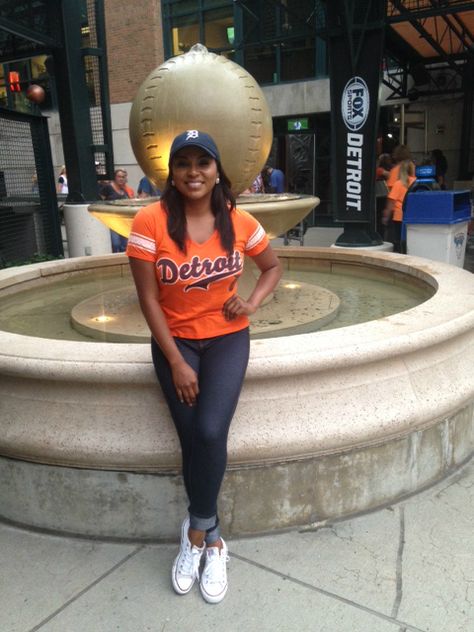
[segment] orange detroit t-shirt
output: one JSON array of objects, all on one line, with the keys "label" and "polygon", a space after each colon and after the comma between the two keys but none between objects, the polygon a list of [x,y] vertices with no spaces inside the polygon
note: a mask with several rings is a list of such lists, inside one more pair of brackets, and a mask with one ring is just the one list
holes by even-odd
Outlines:
[{"label": "orange detroit t-shirt", "polygon": [[400,222],[403,221],[403,202],[408,189],[411,185],[416,179],[415,177],[409,175],[408,180],[408,187],[405,186],[401,180],[397,180],[390,191],[387,196],[389,200],[390,199],[394,201],[392,220]]},{"label": "orange detroit t-shirt", "polygon": [[398,180],[399,178],[400,168],[400,164],[396,164],[390,171],[386,183],[389,190],[393,187]]},{"label": "orange detroit t-shirt", "polygon": [[140,210],[134,218],[126,252],[128,256],[154,263],[159,290],[159,300],[173,336],[184,338],[203,339],[237,331],[249,326],[248,316],[242,315],[231,321],[225,320],[222,310],[225,301],[237,292],[237,281],[242,272],[245,255],[256,256],[265,250],[270,242],[261,224],[247,212],[235,208],[231,215],[235,234],[234,252],[229,256],[222,246],[217,229],[203,245],[186,239],[186,255],[168,235],[167,226],[167,213],[159,201]]}]

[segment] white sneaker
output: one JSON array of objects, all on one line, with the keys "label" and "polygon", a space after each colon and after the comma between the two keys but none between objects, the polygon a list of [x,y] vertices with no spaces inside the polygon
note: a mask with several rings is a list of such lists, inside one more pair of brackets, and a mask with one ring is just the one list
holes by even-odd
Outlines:
[{"label": "white sneaker", "polygon": [[188,536],[189,524],[189,518],[185,518],[181,528],[181,536],[180,551],[174,562],[172,569],[172,584],[175,592],[181,595],[187,594],[191,589],[196,579],[199,579],[199,567],[202,555],[205,549],[205,544],[200,548],[196,546],[192,546]]},{"label": "white sneaker", "polygon": [[222,550],[214,546],[207,547],[205,555],[205,564],[200,581],[200,588],[203,598],[210,603],[219,603],[224,597],[228,588],[226,565],[229,560],[228,553],[228,547],[222,539]]}]

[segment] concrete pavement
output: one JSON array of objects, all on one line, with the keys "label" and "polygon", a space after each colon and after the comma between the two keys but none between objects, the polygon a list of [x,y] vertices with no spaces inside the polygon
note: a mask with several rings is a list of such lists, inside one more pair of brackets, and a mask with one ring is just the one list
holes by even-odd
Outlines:
[{"label": "concrete pavement", "polygon": [[467,632],[474,629],[474,466],[472,461],[439,484],[397,504],[369,514],[332,524],[320,525],[310,529],[256,538],[230,541],[229,592],[222,604],[210,605],[204,602],[196,585],[188,596],[181,597],[174,594],[170,581],[170,569],[177,549],[175,544],[116,543],[59,537],[25,531],[11,526],[0,525],[0,632],[243,632]]}]

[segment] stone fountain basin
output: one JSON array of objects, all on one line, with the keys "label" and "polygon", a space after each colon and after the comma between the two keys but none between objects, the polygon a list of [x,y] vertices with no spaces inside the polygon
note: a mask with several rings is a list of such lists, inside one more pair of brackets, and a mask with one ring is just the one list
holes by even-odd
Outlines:
[{"label": "stone fountain basin", "polygon": [[[286,248],[277,251],[285,268],[315,269],[376,278],[392,279],[394,283],[425,284],[437,290],[431,298],[415,308],[377,320],[329,331],[252,341],[248,373],[230,433],[229,466],[221,495],[221,512],[225,531],[231,536],[313,524],[380,507],[433,483],[470,458],[474,443],[474,275],[455,267],[410,256],[343,249]],[[102,537],[164,540],[175,537],[186,505],[179,474],[180,458],[178,441],[152,368],[148,345],[58,341],[0,332],[0,515],[5,520],[42,529]],[[95,267],[128,270],[127,258],[121,254],[50,262],[0,271],[0,295],[83,272]]]}]

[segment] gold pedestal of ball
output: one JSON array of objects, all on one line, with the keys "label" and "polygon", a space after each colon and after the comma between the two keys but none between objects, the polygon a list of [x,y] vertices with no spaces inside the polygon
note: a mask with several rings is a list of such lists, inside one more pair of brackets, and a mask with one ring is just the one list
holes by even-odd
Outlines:
[{"label": "gold pedestal of ball", "polygon": [[138,162],[144,172],[159,188],[163,190],[168,173],[169,149],[175,136],[188,129],[197,129],[212,135],[219,149],[224,170],[231,180],[233,193],[237,195],[249,187],[264,165],[270,151],[272,142],[272,117],[263,93],[253,77],[243,68],[226,58],[209,52],[200,44],[195,44],[188,53],[172,58],[150,73],[141,86],[133,103],[130,115],[130,136],[132,147]]}]

